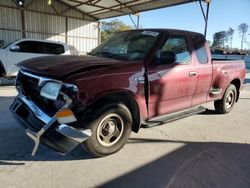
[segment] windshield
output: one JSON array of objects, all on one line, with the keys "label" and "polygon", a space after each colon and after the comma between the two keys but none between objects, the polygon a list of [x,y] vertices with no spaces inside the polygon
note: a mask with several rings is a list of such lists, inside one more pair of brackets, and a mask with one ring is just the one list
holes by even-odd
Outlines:
[{"label": "windshield", "polygon": [[133,30],[135,31],[127,31],[118,33],[109,39],[105,41],[100,45],[96,48],[92,50],[89,54],[95,56],[101,56],[124,60],[142,60],[153,46],[157,39],[159,34],[160,33],[152,31],[144,30],[146,31],[140,30],[136,30],[138,31]]}]

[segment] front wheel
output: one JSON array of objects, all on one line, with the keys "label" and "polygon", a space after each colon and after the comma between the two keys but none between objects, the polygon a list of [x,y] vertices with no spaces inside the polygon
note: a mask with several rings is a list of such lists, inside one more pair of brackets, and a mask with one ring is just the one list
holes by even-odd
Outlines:
[{"label": "front wheel", "polygon": [[215,110],[219,113],[224,114],[229,113],[232,109],[235,103],[237,96],[237,92],[236,87],[232,84],[230,84],[226,90],[224,94],[222,99],[220,100],[215,101],[214,104]]},{"label": "front wheel", "polygon": [[113,104],[107,104],[102,107],[95,113],[90,114],[91,118],[90,122],[88,126],[91,129],[92,133],[91,137],[86,140],[83,144],[83,147],[89,152],[95,156],[100,157],[112,154],[120,150],[124,145],[127,141],[130,135],[132,127],[132,117],[130,112],[125,105],[121,104],[111,103]]}]

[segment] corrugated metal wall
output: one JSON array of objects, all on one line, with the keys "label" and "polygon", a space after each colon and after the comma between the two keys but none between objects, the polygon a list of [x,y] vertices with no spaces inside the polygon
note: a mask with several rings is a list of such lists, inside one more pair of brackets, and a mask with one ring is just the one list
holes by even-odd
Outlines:
[{"label": "corrugated metal wall", "polygon": [[[98,45],[98,23],[94,21],[90,21],[90,18],[80,12],[73,10],[69,10],[62,15],[60,13],[69,8],[63,4],[58,3],[57,1],[53,1],[53,7],[48,5],[46,0],[26,0],[25,3],[29,6],[24,9],[25,31],[26,38],[44,39],[57,41],[64,42],[71,45],[75,46],[78,51],[82,54],[85,54]],[[16,39],[22,38],[22,29],[21,10],[15,5],[14,1],[8,0],[0,0],[0,40],[4,40],[4,44],[8,43]]]},{"label": "corrugated metal wall", "polygon": [[21,33],[21,25],[20,16],[21,18],[20,10],[12,9],[4,7],[0,7],[0,28],[2,28],[2,30],[0,30],[0,40],[4,40],[4,42],[5,44],[16,39],[21,38],[22,34]]}]

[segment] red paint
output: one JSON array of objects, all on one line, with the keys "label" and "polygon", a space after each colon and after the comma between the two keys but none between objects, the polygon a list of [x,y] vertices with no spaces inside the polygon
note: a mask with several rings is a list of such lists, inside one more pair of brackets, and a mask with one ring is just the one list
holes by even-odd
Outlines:
[{"label": "red paint", "polygon": [[[202,35],[190,32],[174,30],[153,30],[161,33],[161,37],[150,52],[143,61],[124,61],[107,58],[86,56],[80,57],[68,56],[64,57],[60,56],[55,56],[45,57],[29,60],[18,65],[22,68],[28,70],[34,73],[63,80],[65,82],[75,84],[79,90],[79,100],[83,103],[89,105],[97,99],[115,92],[122,92],[134,97],[140,109],[141,119],[148,118],[145,101],[144,88],[144,83],[139,83],[134,79],[145,76],[145,65],[146,65],[149,82],[145,84],[149,84],[149,117],[152,117],[177,111],[199,105],[206,102],[222,98],[224,92],[232,80],[239,79],[242,87],[245,76],[245,66],[244,61],[211,61],[211,55],[207,44],[205,45],[208,53],[208,64],[200,64],[197,60],[195,51],[193,48],[191,37]],[[191,53],[191,60],[189,64],[181,64],[155,65],[153,61],[154,54],[165,38],[169,33],[185,35],[188,40]],[[209,92],[212,87],[222,88],[223,91],[221,95],[214,97],[210,96]],[[197,72],[196,76],[190,77],[189,72]]]}]

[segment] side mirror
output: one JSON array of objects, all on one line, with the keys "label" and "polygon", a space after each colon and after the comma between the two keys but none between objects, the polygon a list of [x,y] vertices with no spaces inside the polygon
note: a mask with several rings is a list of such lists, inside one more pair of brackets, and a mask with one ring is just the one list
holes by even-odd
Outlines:
[{"label": "side mirror", "polygon": [[176,60],[176,54],[174,52],[168,51],[163,51],[160,53],[159,62],[161,64],[171,64],[175,62]]},{"label": "side mirror", "polygon": [[10,51],[14,52],[18,52],[20,50],[20,46],[16,45],[15,45],[11,47],[10,50]]}]

